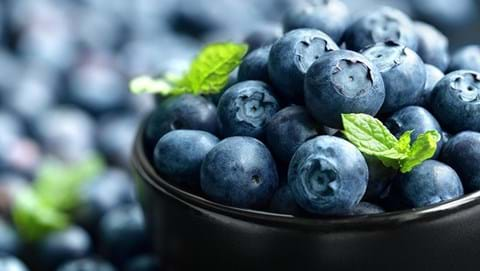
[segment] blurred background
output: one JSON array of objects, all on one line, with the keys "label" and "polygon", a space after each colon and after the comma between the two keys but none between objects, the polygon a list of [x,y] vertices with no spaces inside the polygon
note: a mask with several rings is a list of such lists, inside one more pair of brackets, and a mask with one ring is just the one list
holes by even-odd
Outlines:
[{"label": "blurred background", "polygon": [[[152,256],[151,247],[141,211],[135,199],[133,182],[129,172],[129,157],[136,130],[143,117],[155,104],[151,96],[133,96],[128,93],[128,80],[139,75],[182,71],[203,45],[215,41],[245,41],[255,47],[282,34],[281,21],[286,9],[300,4],[301,0],[36,0],[0,0],[0,271],[54,270],[74,260],[85,259],[81,264],[94,266],[93,270],[167,270],[162,260]],[[354,16],[359,16],[382,5],[389,5],[399,8],[414,18],[433,24],[449,37],[451,51],[465,44],[480,43],[480,0],[417,0],[403,1],[345,0]],[[48,208],[56,205],[55,213]],[[88,270],[71,268],[62,270]]]}]

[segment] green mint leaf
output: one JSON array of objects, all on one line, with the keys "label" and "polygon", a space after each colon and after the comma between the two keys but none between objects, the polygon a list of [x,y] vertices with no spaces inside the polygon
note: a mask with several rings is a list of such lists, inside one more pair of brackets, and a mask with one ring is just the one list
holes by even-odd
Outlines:
[{"label": "green mint leaf", "polygon": [[404,153],[408,153],[410,152],[411,144],[411,136],[413,132],[413,130],[412,130],[405,132],[399,139],[399,141],[396,148],[399,152]]},{"label": "green mint leaf", "polygon": [[40,198],[32,189],[24,189],[16,198],[12,210],[12,215],[13,221],[18,231],[24,240],[31,241],[36,241],[40,239],[44,236],[52,232],[64,229],[68,227],[70,223],[68,216],[63,213],[58,211]]},{"label": "green mint leaf", "polygon": [[75,208],[79,203],[79,191],[84,183],[103,171],[105,167],[104,161],[97,155],[77,164],[67,166],[63,164],[51,162],[44,165],[39,171],[37,179],[35,180],[34,187],[39,197],[46,203],[58,210],[69,211]]},{"label": "green mint leaf", "polygon": [[437,143],[441,140],[441,136],[438,132],[433,130],[434,131],[429,131],[418,136],[417,140],[413,144],[409,153],[408,158],[401,161],[401,167],[400,169],[402,173],[406,173],[411,171],[415,167],[419,165],[425,161],[433,157],[436,151],[437,147]]},{"label": "green mint leaf", "polygon": [[361,152],[365,153],[365,154],[378,157],[379,156],[386,158],[397,159],[401,154],[394,150],[398,143],[398,139],[393,135],[390,132],[379,120],[371,116],[364,114],[342,114],[344,130],[343,132],[347,139],[359,148]]},{"label": "green mint leaf", "polygon": [[244,44],[226,43],[217,43],[206,46],[193,62],[189,71],[186,76],[186,83],[193,92],[193,94],[215,94],[221,91],[228,83],[230,73],[236,69],[240,65],[243,58],[248,51],[248,46]]}]

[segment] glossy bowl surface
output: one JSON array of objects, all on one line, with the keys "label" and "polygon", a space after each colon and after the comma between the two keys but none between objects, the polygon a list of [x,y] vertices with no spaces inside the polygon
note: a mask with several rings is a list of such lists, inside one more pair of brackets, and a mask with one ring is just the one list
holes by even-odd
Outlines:
[{"label": "glossy bowl surface", "polygon": [[145,153],[141,128],[138,133],[134,148],[132,163],[137,185],[138,195],[144,209],[148,226],[152,232],[157,253],[171,265],[175,271],[192,270],[226,271],[233,270],[291,271],[328,270],[336,271],[349,270],[388,270],[399,271],[424,270],[447,271],[480,270],[480,191],[453,201],[425,208],[367,216],[340,218],[299,218],[291,216],[236,208],[219,204],[189,193],[171,185],[156,172]]}]

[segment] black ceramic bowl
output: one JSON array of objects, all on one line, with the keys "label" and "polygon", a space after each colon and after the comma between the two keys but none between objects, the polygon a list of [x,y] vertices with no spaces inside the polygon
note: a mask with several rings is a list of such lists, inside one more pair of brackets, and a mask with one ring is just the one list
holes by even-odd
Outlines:
[{"label": "black ceramic bowl", "polygon": [[415,270],[454,271],[480,270],[480,192],[468,195],[460,199],[439,205],[421,209],[367,216],[346,218],[320,219],[296,218],[289,216],[235,208],[219,204],[189,193],[173,186],[156,173],[144,150],[142,136],[144,129],[140,129],[134,148],[133,167],[137,182],[139,198],[144,208],[148,225],[152,231],[158,255],[169,261],[176,271],[190,270],[227,271],[236,270],[249,271],[260,270],[264,271],[355,270],[389,270],[410,271]]}]

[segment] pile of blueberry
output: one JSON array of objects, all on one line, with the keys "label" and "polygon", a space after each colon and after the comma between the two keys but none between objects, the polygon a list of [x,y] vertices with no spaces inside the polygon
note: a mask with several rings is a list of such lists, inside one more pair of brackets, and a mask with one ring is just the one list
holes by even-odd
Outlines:
[{"label": "pile of blueberry", "polygon": [[[250,43],[251,50],[220,96],[187,94],[159,99],[156,108],[147,120],[144,131],[145,147],[156,169],[164,179],[181,188],[227,206],[301,216],[340,216],[372,214],[423,207],[459,198],[464,194],[480,190],[480,46],[467,46],[450,56],[448,39],[432,25],[415,21],[399,10],[387,7],[377,9],[355,19],[345,3],[333,1],[310,1],[288,11],[282,23],[286,34],[276,38],[263,36],[262,42]],[[411,135],[412,142],[431,130],[440,136],[432,145],[437,149],[423,162],[403,173],[383,160],[363,151],[345,137],[342,114],[359,113],[374,116],[399,140],[406,133]],[[366,138],[364,143],[374,149],[378,143]],[[413,146],[413,152],[422,152],[421,147]]]}]

